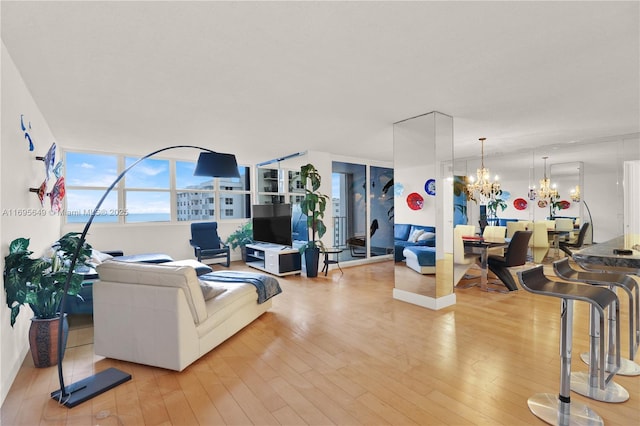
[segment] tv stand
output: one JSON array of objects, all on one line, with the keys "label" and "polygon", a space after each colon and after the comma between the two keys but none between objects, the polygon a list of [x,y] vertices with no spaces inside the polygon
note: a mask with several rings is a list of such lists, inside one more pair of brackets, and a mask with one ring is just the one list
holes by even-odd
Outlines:
[{"label": "tv stand", "polygon": [[293,275],[301,273],[301,257],[299,251],[290,247],[271,243],[254,243],[246,245],[246,264],[249,266],[277,276]]}]

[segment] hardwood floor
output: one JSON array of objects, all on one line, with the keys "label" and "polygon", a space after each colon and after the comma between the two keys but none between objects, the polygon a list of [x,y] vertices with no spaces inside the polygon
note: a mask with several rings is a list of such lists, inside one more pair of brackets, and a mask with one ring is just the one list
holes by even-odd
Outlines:
[{"label": "hardwood floor", "polygon": [[[348,268],[312,279],[301,277],[280,278],[283,293],[275,298],[272,309],[181,373],[96,357],[86,327],[73,331],[83,335],[71,338],[64,362],[65,380],[70,384],[112,365],[132,374],[134,379],[72,409],[61,407],[47,395],[58,387],[57,368],[35,369],[28,356],[2,408],[1,425],[215,425],[219,424],[354,425],[437,425],[498,425],[544,424],[527,408],[527,398],[537,392],[559,392],[559,299],[533,295],[522,290],[506,294],[482,292],[476,287],[456,291],[457,305],[436,312],[392,299],[394,263],[386,262]],[[629,390],[630,400],[620,404],[601,403],[572,393],[572,398],[586,403],[603,417],[607,425],[640,424],[640,377],[617,376],[615,381]],[[588,349],[588,309],[579,302],[575,306],[573,371],[588,371],[577,355]],[[626,336],[627,312],[622,301],[622,336]],[[623,350],[627,353],[627,343],[623,338]]]}]

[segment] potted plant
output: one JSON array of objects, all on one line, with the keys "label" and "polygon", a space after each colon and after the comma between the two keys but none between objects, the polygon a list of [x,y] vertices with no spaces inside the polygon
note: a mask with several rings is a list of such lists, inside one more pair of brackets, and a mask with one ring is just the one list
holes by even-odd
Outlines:
[{"label": "potted plant", "polygon": [[319,192],[321,184],[321,176],[313,164],[307,164],[301,167],[301,179],[305,186],[305,194],[303,198],[300,202],[301,212],[307,218],[308,242],[300,247],[300,251],[305,257],[306,273],[308,277],[317,277],[320,249],[324,250],[324,246],[320,240],[326,232],[326,227],[323,220],[327,204],[329,197]]},{"label": "potted plant", "polygon": [[497,213],[499,207],[500,211],[504,211],[506,209],[507,205],[506,201],[500,198],[493,198],[488,201],[487,205],[487,209],[489,213],[488,218],[491,219],[497,219]]},{"label": "potted plant", "polygon": [[[30,239],[17,237],[9,246],[9,254],[5,256],[4,281],[7,298],[7,305],[11,310],[11,326],[13,327],[22,307],[27,303],[34,314],[29,332],[29,338],[33,360],[36,367],[48,367],[56,364],[58,360],[58,334],[60,317],[60,305],[71,260],[80,242],[79,233],[67,233],[52,245],[50,253],[42,257],[34,259],[29,256],[33,253],[28,248]],[[72,273],[67,295],[78,297],[83,279],[83,274]],[[77,267],[90,266],[86,263],[91,255],[91,246],[85,243],[80,250],[76,263]],[[63,321],[64,339],[63,350],[66,345],[67,320],[65,315]]]},{"label": "potted plant", "polygon": [[241,251],[242,260],[246,262],[246,245],[254,242],[253,237],[253,232],[252,223],[253,222],[249,221],[237,228],[234,232],[230,234],[226,241],[226,244],[230,245],[233,250],[240,247]]}]

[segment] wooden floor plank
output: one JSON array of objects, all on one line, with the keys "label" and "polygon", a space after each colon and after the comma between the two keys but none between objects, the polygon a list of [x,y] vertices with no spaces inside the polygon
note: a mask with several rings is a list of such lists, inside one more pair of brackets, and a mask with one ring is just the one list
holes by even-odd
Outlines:
[{"label": "wooden floor plank", "polygon": [[[520,291],[507,294],[481,292],[477,287],[456,290],[456,305],[435,311],[392,299],[395,264],[389,261],[349,268],[312,279],[301,276],[279,277],[283,293],[275,298],[271,310],[181,372],[107,359],[93,354],[92,327],[72,328],[63,368],[67,385],[113,366],[131,374],[134,379],[70,410],[49,398],[49,393],[59,387],[56,368],[35,369],[29,357],[25,360],[1,409],[1,425],[207,425],[214,424],[421,425],[543,425],[527,408],[527,398],[538,392],[557,394],[559,387],[560,300]],[[630,391],[630,401],[618,404],[599,403],[572,392],[572,400],[584,402],[602,416],[607,425],[640,424],[640,377],[616,376],[615,381]],[[572,372],[589,370],[577,356],[589,346],[589,308],[583,304],[575,303]],[[627,346],[628,314],[624,297],[620,319],[625,355]],[[244,265],[234,261],[233,269],[245,269]]]}]

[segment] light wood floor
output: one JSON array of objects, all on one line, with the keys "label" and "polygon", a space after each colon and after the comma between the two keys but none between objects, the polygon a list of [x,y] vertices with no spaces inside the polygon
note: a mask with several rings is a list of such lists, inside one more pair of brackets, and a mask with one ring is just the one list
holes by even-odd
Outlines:
[{"label": "light wood floor", "polygon": [[[132,380],[72,409],[60,407],[47,396],[58,387],[56,367],[35,370],[28,356],[2,408],[1,425],[217,425],[221,424],[352,425],[468,424],[491,425],[545,424],[528,411],[527,398],[537,392],[559,392],[559,300],[519,291],[506,294],[482,292],[476,287],[457,291],[457,305],[436,312],[392,299],[393,262],[385,262],[330,272],[327,278],[290,277],[279,279],[284,292],[275,298],[271,310],[181,373],[96,357],[91,343],[91,328],[76,329],[64,359],[65,381],[70,384],[112,365],[132,374]],[[587,403],[603,417],[606,425],[640,425],[640,377],[616,377],[616,381],[631,393],[628,402],[608,405],[572,393],[572,398]],[[573,371],[588,371],[577,355],[588,349],[588,310],[576,302]],[[621,319],[626,331],[626,308]]]}]

